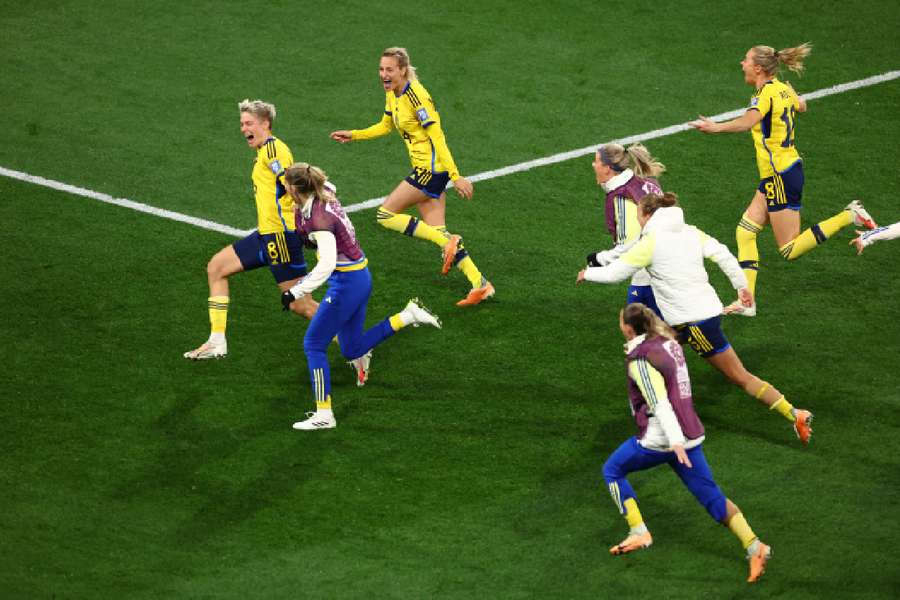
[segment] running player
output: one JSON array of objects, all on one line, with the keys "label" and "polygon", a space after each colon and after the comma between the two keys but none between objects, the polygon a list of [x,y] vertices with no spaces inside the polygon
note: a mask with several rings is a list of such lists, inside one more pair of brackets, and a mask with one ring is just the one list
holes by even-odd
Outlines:
[{"label": "running player", "polygon": [[615,450],[603,466],[603,476],[615,504],[629,525],[629,535],[609,551],[615,556],[651,546],[652,538],[638,507],[635,494],[626,477],[630,473],[667,463],[714,520],[728,527],[744,546],[749,564],[748,582],[753,583],[762,576],[772,550],[755,535],[738,507],[724,495],[716,483],[706,460],[702,447],[705,436],[704,428],[694,409],[688,368],[680,346],[673,338],[671,329],[647,307],[639,303],[632,303],[620,312],[619,324],[626,341],[626,364],[628,393],[631,411],[638,428],[638,435],[630,438]]},{"label": "running player", "polygon": [[744,306],[752,306],[753,297],[747,286],[747,280],[736,259],[724,245],[695,227],[685,224],[682,211],[674,194],[646,194],[639,203],[638,220],[644,232],[638,242],[619,258],[605,267],[589,267],[578,274],[576,283],[586,280],[601,283],[611,283],[623,281],[642,268],[647,268],[656,301],[665,321],[676,329],[679,341],[688,344],[700,355],[748,394],[782,415],[793,424],[794,431],[804,444],[808,444],[812,432],[811,423],[813,416],[809,411],[794,408],[777,389],[748,371],[723,333],[721,326],[722,304],[708,280],[708,275],[704,267],[704,257],[716,262],[731,282]]},{"label": "running player", "polygon": [[[296,229],[306,243],[316,245],[319,260],[311,272],[300,282],[282,294],[282,304],[286,310],[310,294],[327,280],[328,289],[305,334],[304,345],[317,411],[307,413],[307,419],[294,423],[293,428],[303,430],[335,428],[336,422],[332,411],[330,372],[326,353],[330,341],[337,335],[342,354],[352,361],[368,355],[372,348],[404,327],[425,324],[440,328],[440,321],[413,299],[401,311],[364,332],[367,303],[373,287],[365,256],[358,243],[353,226],[335,195],[335,189],[327,180],[325,173],[317,167],[298,162],[285,171],[285,181],[288,192],[296,203]],[[367,373],[367,360],[363,370]]]},{"label": "running player", "polygon": [[[381,137],[396,129],[406,144],[413,170],[390,194],[377,211],[377,222],[385,228],[407,235],[427,240],[441,247],[443,255],[442,273],[446,275],[454,264],[464,273],[473,287],[467,296],[458,302],[458,306],[476,305],[495,294],[494,286],[484,277],[470,257],[459,235],[449,233],[445,224],[446,185],[451,181],[459,195],[470,200],[474,191],[472,183],[460,175],[448,148],[441,125],[441,120],[431,96],[419,81],[405,48],[387,48],[381,55],[379,73],[386,96],[384,114],[379,122],[363,130],[340,130],[330,133],[331,138],[342,143]],[[421,219],[402,213],[414,205],[418,208]]]},{"label": "running player", "polygon": [[[245,100],[239,103],[241,132],[250,147],[257,151],[251,176],[256,202],[258,229],[246,237],[222,249],[212,257],[207,266],[209,289],[208,305],[211,330],[208,340],[195,349],[184,353],[185,358],[199,360],[223,357],[228,353],[225,334],[229,301],[229,277],[237,273],[268,266],[282,292],[289,289],[306,274],[307,270],[300,239],[296,233],[293,218],[293,200],[286,194],[283,182],[284,170],[293,163],[292,153],[286,145],[271,133],[276,114],[275,106],[260,100]],[[308,295],[291,305],[291,310],[310,319],[316,313],[317,303]]]},{"label": "running player", "polygon": [[[612,249],[592,253],[587,256],[587,265],[595,267],[608,264],[627,250],[639,238],[641,228],[637,219],[637,202],[648,193],[663,193],[655,179],[665,171],[665,166],[652,157],[648,150],[641,144],[634,144],[626,148],[618,144],[610,143],[602,146],[597,150],[592,164],[597,183],[606,192],[605,203],[605,225],[613,239],[614,245]],[[659,313],[651,288],[649,275],[642,269],[633,276],[628,290],[626,303],[640,302]]]},{"label": "running player", "polygon": [[[811,50],[809,43],[777,51],[768,46],[753,46],[741,61],[745,82],[756,89],[746,113],[735,119],[718,124],[703,116],[689,124],[705,133],[740,132],[751,131],[755,147],[760,183],[736,230],[738,258],[748,280],[750,290],[754,295],[759,262],[757,236],[769,221],[781,254],[786,260],[793,260],[805,254],[851,223],[871,229],[877,226],[858,200],[853,200],[839,213],[800,232],[800,215],[804,178],[802,160],[795,146],[795,116],[807,110],[806,100],[796,94],[790,83],[780,81],[776,76],[782,64],[795,73],[802,73],[804,60]],[[724,312],[755,316],[756,304],[747,307],[735,300]]]},{"label": "running player", "polygon": [[900,222],[887,226],[879,227],[870,231],[857,231],[858,236],[849,242],[857,248],[857,255],[860,255],[866,247],[878,241],[883,241],[895,239],[900,237]]}]

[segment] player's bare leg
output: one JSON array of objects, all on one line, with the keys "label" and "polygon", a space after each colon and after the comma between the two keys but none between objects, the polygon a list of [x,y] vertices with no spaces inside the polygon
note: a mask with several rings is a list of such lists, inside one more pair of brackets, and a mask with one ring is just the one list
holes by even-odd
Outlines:
[{"label": "player's bare leg", "polygon": [[798,437],[805,445],[809,443],[812,432],[811,423],[814,415],[808,410],[794,408],[785,398],[783,394],[773,386],[748,371],[743,365],[733,348],[731,347],[722,352],[706,358],[707,361],[725,375],[730,381],[743,389],[746,393],[780,414],[793,424],[793,428]]},{"label": "player's bare leg", "polygon": [[210,295],[208,301],[211,326],[211,332],[208,340],[195,349],[184,353],[184,357],[193,360],[202,360],[223,357],[227,355],[227,343],[225,337],[225,330],[229,300],[229,290],[228,277],[236,273],[243,271],[243,267],[233,247],[230,245],[223,248],[212,257],[207,266],[207,272]]},{"label": "player's bare leg", "polygon": [[404,180],[398,184],[378,210],[376,218],[378,223],[388,229],[414,237],[427,240],[442,248],[445,256],[449,237],[444,226],[444,214],[443,201],[440,206],[430,210],[427,206],[423,212],[420,205],[421,219],[402,213],[411,207],[423,203],[430,203],[433,199],[423,192]]}]

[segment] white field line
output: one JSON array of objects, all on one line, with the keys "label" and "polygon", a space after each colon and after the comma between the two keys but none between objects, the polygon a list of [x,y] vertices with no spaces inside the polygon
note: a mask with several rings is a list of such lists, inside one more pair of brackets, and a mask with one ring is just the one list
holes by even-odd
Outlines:
[{"label": "white field line", "polygon": [[[241,238],[253,230],[239,230],[230,226],[137,202],[126,198],[115,198],[109,195],[57,181],[5,168],[0,165],[0,175],[7,177],[108,203]],[[613,142],[625,145],[660,138],[690,129],[690,125],[687,122],[648,132],[597,144],[476,174],[467,178],[473,182],[488,180],[553,164],[591,154],[603,143]],[[812,100],[879,84],[900,78],[900,69],[878,75],[821,89],[802,95],[805,99]],[[344,207],[348,213],[375,207],[380,205],[386,197],[379,197]],[[747,109],[741,108],[709,117],[717,122],[740,116]]]},{"label": "white field line", "polygon": [[84,197],[169,219],[190,224],[198,227],[239,237],[243,237],[249,233],[226,225],[168,210],[159,208],[124,198],[115,198],[109,195],[57,181],[5,168],[0,166],[0,175]]}]

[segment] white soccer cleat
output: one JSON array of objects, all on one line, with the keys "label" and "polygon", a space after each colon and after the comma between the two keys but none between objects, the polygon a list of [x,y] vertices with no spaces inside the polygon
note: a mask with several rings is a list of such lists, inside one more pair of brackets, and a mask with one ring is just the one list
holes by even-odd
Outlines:
[{"label": "white soccer cleat", "polygon": [[357,386],[360,387],[364,386],[368,379],[370,370],[370,364],[372,356],[372,352],[371,350],[359,358],[351,360],[348,364],[349,364],[353,367],[357,375]]},{"label": "white soccer cleat", "polygon": [[749,307],[744,306],[740,300],[737,300],[732,303],[723,309],[722,314],[725,315],[739,315],[747,317],[752,317],[756,316],[757,310],[757,306],[755,302]]},{"label": "white soccer cleat", "polygon": [[217,359],[227,356],[227,341],[223,341],[215,343],[208,340],[199,347],[193,350],[183,353],[184,357],[191,360],[198,360]]},{"label": "white soccer cleat", "polygon": [[297,430],[331,429],[336,427],[336,421],[331,411],[323,412],[318,410],[315,412],[306,412],[307,420],[295,422],[292,427]]},{"label": "white soccer cleat", "polygon": [[851,212],[853,223],[857,226],[864,227],[870,230],[874,229],[878,226],[859,200],[854,200],[849,203],[845,209]]},{"label": "white soccer cleat", "polygon": [[407,317],[406,321],[414,327],[418,327],[421,323],[441,329],[442,325],[438,317],[421,305],[418,297],[410,300],[406,306],[401,312]]}]

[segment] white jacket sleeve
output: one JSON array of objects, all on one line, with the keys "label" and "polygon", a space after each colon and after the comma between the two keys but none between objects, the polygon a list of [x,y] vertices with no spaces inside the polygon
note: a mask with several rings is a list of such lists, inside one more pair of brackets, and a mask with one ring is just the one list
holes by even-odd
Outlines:
[{"label": "white jacket sleeve", "polygon": [[309,237],[316,242],[318,250],[318,262],[312,271],[299,282],[290,289],[295,298],[300,298],[314,291],[331,276],[336,266],[337,257],[336,240],[333,234],[329,231],[316,231],[311,233]]},{"label": "white jacket sleeve", "polygon": [[861,241],[863,246],[867,246],[878,241],[891,240],[900,237],[900,222],[887,226],[879,227],[873,230],[863,232],[861,235]]},{"label": "white jacket sleeve", "polygon": [[596,256],[598,261],[603,267],[610,264],[623,255],[639,240],[637,238],[621,244],[616,244],[612,249],[597,252]]},{"label": "white jacket sleeve", "polygon": [[600,283],[612,283],[624,281],[641,269],[651,264],[655,245],[655,236],[651,234],[642,237],[615,260],[606,266],[600,267],[590,267],[585,270],[584,280]]},{"label": "white jacket sleeve", "polygon": [[738,261],[726,246],[718,241],[714,238],[697,229],[704,257],[716,263],[723,272],[729,279],[734,289],[737,290],[748,287],[748,282],[746,276],[743,272]]}]

